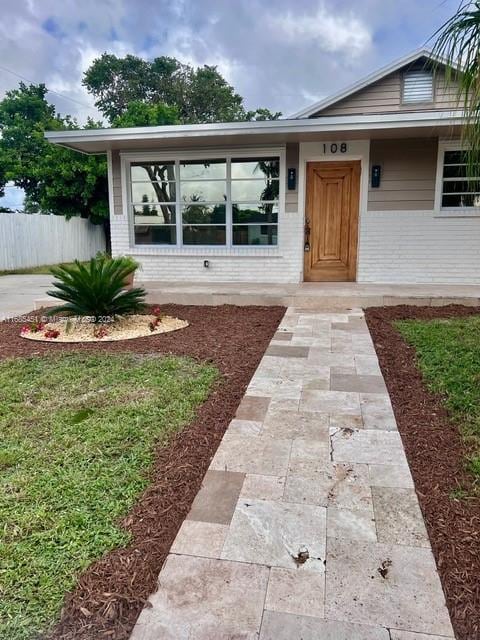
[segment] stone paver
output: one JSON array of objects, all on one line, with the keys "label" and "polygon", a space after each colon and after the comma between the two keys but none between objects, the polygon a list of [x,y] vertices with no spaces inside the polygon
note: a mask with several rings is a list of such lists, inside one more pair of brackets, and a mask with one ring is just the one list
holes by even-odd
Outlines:
[{"label": "stone paver", "polygon": [[328,538],[325,616],[332,619],[361,624],[378,624],[390,628],[419,631],[425,633],[446,635],[452,631],[433,557],[431,550],[415,547],[357,541],[353,545],[350,540]]},{"label": "stone paver", "polygon": [[[326,509],[318,506],[252,499],[240,499],[237,505],[223,549],[222,558],[229,560],[254,563],[300,570],[305,569],[324,571],[326,528]],[[297,559],[300,548],[308,549],[309,556],[301,566]]]},{"label": "stone paver", "polygon": [[335,621],[331,621],[318,618],[265,611],[259,640],[389,640],[390,636],[387,629],[377,626],[356,625]]},{"label": "stone paver", "polygon": [[362,310],[326,312],[288,308],[215,455],[190,512],[179,531],[159,578],[159,587],[140,616],[131,640],[203,640],[208,638],[254,640],[451,640],[453,635],[444,597],[393,411]]},{"label": "stone paver", "polygon": [[158,589],[150,598],[151,607],[144,609],[131,636],[131,640],[212,640],[212,638],[241,638],[247,640],[257,639],[261,621],[269,571],[263,566],[188,556],[170,554],[159,576]]},{"label": "stone paver", "polygon": [[378,536],[380,542],[400,544],[430,548],[427,532],[414,489],[399,488],[373,487],[372,491]]}]

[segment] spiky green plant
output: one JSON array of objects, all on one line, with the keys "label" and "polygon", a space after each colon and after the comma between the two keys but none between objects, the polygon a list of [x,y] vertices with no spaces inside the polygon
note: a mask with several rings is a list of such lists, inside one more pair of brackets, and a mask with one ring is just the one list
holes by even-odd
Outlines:
[{"label": "spiky green plant", "polygon": [[463,107],[465,114],[465,125],[462,132],[462,140],[466,150],[467,166],[468,177],[478,179],[480,159],[480,1],[462,0],[457,11],[433,36],[434,43],[433,50],[434,55],[446,63],[446,81],[450,84],[455,84],[458,88],[459,102]]},{"label": "spiky green plant", "polygon": [[141,311],[144,307],[145,289],[136,287],[125,291],[125,283],[128,276],[136,270],[136,265],[121,258],[110,258],[106,256],[98,256],[86,264],[77,261],[72,265],[54,267],[51,271],[56,279],[53,283],[55,289],[46,292],[51,296],[66,303],[49,310],[49,314],[64,313],[77,316],[91,316],[94,322],[99,322],[102,318],[126,315]]}]

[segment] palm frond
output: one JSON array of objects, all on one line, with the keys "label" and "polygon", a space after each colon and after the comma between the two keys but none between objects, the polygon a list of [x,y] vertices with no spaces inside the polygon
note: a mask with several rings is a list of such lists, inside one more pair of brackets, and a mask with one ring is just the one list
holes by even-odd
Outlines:
[{"label": "palm frond", "polygon": [[136,265],[122,258],[111,259],[105,256],[98,256],[85,265],[76,261],[74,265],[57,267],[52,269],[55,280],[53,284],[55,288],[47,292],[51,296],[66,303],[49,310],[49,314],[62,313],[81,316],[92,316],[96,322],[102,317],[113,317],[141,311],[144,307],[145,289],[137,287],[129,290],[125,290],[125,282],[128,276],[136,269]]},{"label": "palm frond", "polygon": [[435,43],[433,47],[433,54],[446,62],[446,82],[451,85],[455,84],[458,88],[459,104],[462,104],[465,115],[465,125],[462,131],[462,141],[466,151],[467,167],[467,173],[469,178],[477,179],[476,191],[480,184],[479,172],[480,156],[480,1],[463,0],[460,4],[456,13],[440,27],[434,35]]}]

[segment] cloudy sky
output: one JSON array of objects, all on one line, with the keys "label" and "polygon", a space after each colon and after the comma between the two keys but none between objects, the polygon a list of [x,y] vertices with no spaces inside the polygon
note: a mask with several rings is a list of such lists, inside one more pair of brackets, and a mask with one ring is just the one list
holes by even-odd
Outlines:
[{"label": "cloudy sky", "polygon": [[75,115],[83,122],[88,115],[98,116],[91,98],[81,86],[82,74],[94,59],[105,51],[121,55],[131,53],[147,58],[165,54],[195,65],[214,64],[245,98],[248,108],[267,107],[287,115],[339,89],[380,66],[424,44],[434,32],[456,9],[459,0],[135,0],[0,0],[0,97],[9,89],[16,87],[21,77],[34,82],[44,82],[51,91],[49,97],[61,112]]}]

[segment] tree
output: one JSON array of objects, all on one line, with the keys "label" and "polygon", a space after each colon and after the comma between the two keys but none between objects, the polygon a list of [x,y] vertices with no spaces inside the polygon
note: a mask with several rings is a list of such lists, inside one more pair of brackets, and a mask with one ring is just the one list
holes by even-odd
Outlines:
[{"label": "tree", "polygon": [[129,103],[122,115],[115,117],[112,123],[113,127],[159,126],[166,125],[179,124],[178,109],[174,106],[168,106],[162,103],[156,103],[150,104],[136,100]]},{"label": "tree", "polygon": [[168,107],[177,107],[179,123],[200,123],[251,120],[277,119],[281,113],[271,113],[268,109],[246,110],[242,98],[222,76],[215,66],[203,66],[195,69],[173,58],[162,56],[150,62],[131,55],[120,58],[111,54],[104,53],[101,57],[96,59],[85,73],[83,83],[96,99],[95,104],[111,123],[118,122],[118,118],[123,116],[131,102],[151,104],[162,104]]},{"label": "tree", "polygon": [[[460,5],[455,15],[446,22],[434,35],[436,39],[433,51],[437,56],[444,59],[447,65],[446,80],[450,83],[454,82],[458,86],[459,96],[464,108],[466,122],[462,134],[466,149],[467,163],[467,171],[470,176],[478,179],[480,159],[480,1],[464,0]],[[458,62],[461,62],[461,72],[458,71]]]},{"label": "tree", "polygon": [[[82,155],[70,150],[50,144],[44,139],[44,131],[49,130],[78,129],[78,123],[68,116],[62,117],[56,113],[55,107],[46,100],[47,88],[42,84],[28,86],[21,82],[19,88],[9,91],[0,103],[0,161],[2,186],[9,181],[25,191],[26,210],[50,212],[69,218],[77,214],[99,225],[108,219],[108,196],[106,162],[104,157]],[[96,128],[100,124],[91,120],[87,122],[86,128]]]}]

